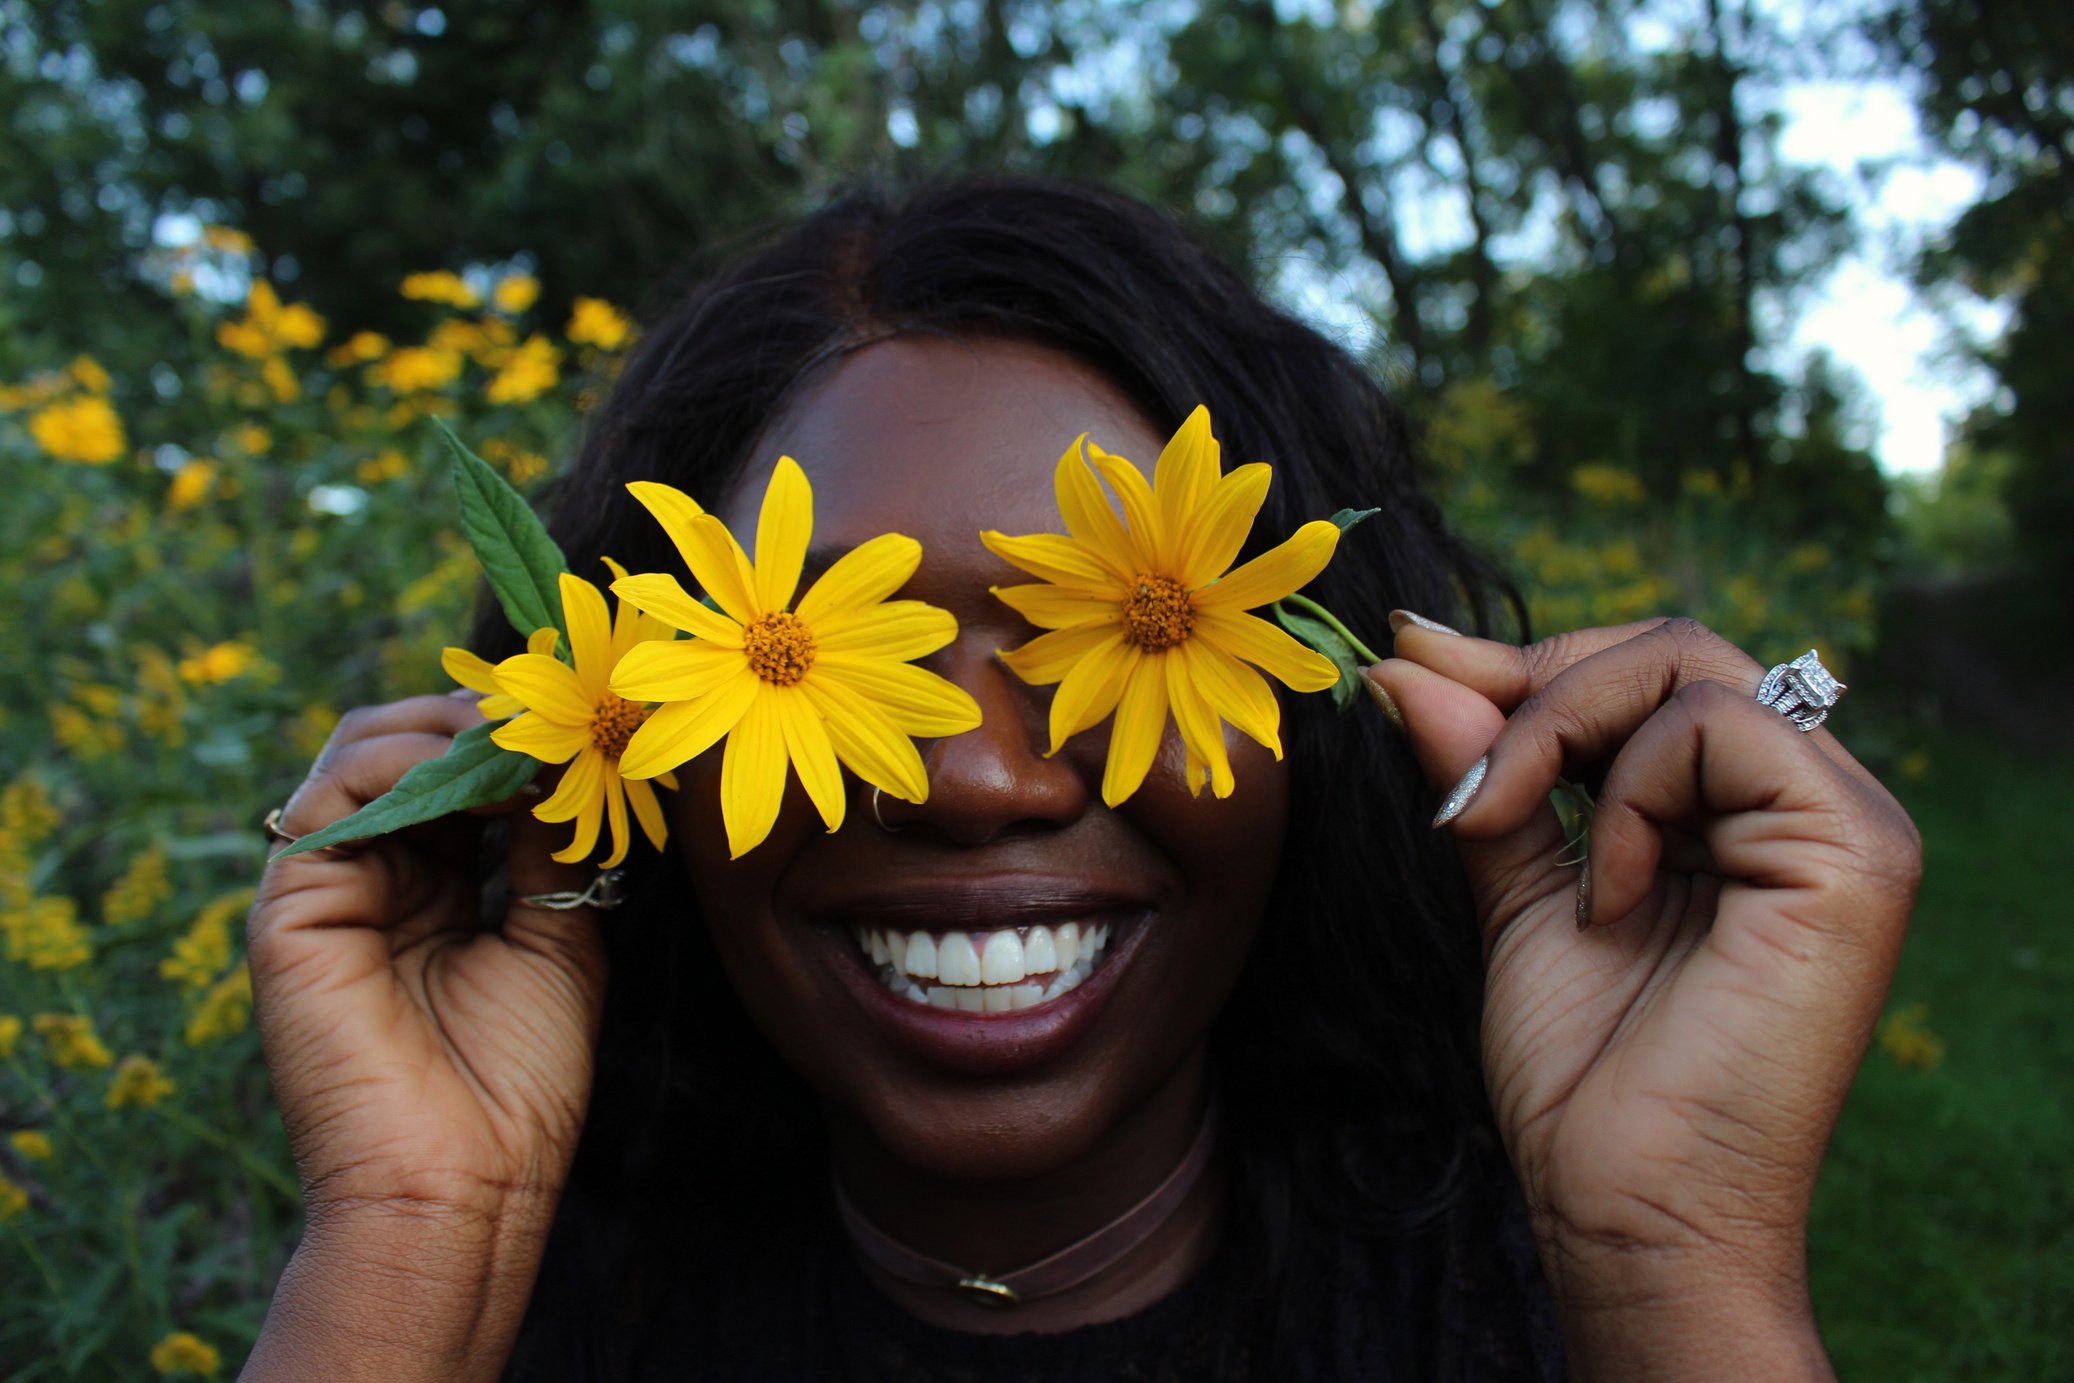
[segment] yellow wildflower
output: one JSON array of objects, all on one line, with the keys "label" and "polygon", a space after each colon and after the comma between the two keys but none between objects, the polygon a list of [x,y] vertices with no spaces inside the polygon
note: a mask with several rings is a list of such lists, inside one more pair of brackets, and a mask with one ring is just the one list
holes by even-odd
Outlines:
[{"label": "yellow wildflower", "polygon": [[498,310],[507,314],[516,315],[524,312],[537,301],[540,291],[539,280],[530,274],[515,274],[500,280],[494,289],[493,303]]},{"label": "yellow wildflower", "polygon": [[223,253],[244,255],[254,252],[255,244],[249,234],[236,228],[220,225],[208,225],[203,228],[203,240],[208,247]]},{"label": "yellow wildflower", "polygon": [[545,474],[549,468],[548,460],[538,453],[527,449],[502,437],[490,437],[483,443],[482,452],[484,458],[498,465],[515,487],[524,488]]},{"label": "yellow wildflower", "polygon": [[294,402],[301,397],[301,384],[297,375],[280,356],[267,358],[262,367],[262,377],[272,391],[276,401],[283,403]]},{"label": "yellow wildflower", "polygon": [[[629,651],[649,640],[668,641],[668,626],[621,600],[615,618],[609,617],[603,597],[589,581],[565,572],[558,580],[574,668],[540,649],[551,648],[552,629],[537,631],[529,641],[529,651],[503,660],[494,669],[495,687],[510,700],[496,704],[498,711],[514,703],[525,710],[492,732],[495,743],[552,764],[569,763],[557,791],[534,808],[534,815],[545,822],[576,821],[574,838],[554,859],[578,862],[593,852],[602,818],[609,821],[612,846],[603,868],[622,862],[630,843],[628,806],[649,841],[659,849],[666,839],[666,822],[651,784],[622,777],[621,757],[632,736],[649,717],[650,707],[610,691],[607,682]],[[457,681],[478,671],[459,657],[442,660]],[[676,787],[673,775],[641,774],[640,779],[659,776],[666,787]],[[611,563],[616,577],[625,571]]]},{"label": "yellow wildflower", "polygon": [[354,334],[326,356],[326,364],[340,368],[377,360],[389,351],[391,343],[387,337],[377,332],[362,330]]},{"label": "yellow wildflower", "polygon": [[628,318],[617,308],[604,300],[588,297],[579,297],[574,300],[572,314],[566,330],[567,339],[577,343],[594,345],[606,351],[616,350],[629,340],[632,328]]},{"label": "yellow wildflower", "polygon": [[48,1161],[54,1154],[54,1147],[48,1135],[40,1130],[25,1129],[16,1131],[10,1135],[10,1142],[20,1156],[29,1161]]},{"label": "yellow wildflower", "polygon": [[180,511],[194,507],[207,497],[215,483],[217,468],[212,461],[201,459],[191,459],[180,466],[169,483],[167,500],[169,509]]},{"label": "yellow wildflower", "polygon": [[[505,692],[498,681],[496,667],[467,648],[448,646],[442,649],[441,661],[443,669],[460,686],[483,694],[483,699],[476,704],[485,719],[500,720],[515,716],[526,709],[526,705],[517,697]],[[527,641],[527,653],[552,657],[560,641],[559,633],[553,627],[534,631]],[[655,637],[667,636],[659,632]]]},{"label": "yellow wildflower", "polygon": [[123,1058],[113,1076],[105,1098],[105,1106],[112,1111],[128,1107],[147,1108],[155,1106],[176,1090],[175,1083],[163,1075],[156,1062],[141,1055],[133,1054]]},{"label": "yellow wildflower", "polygon": [[[1043,581],[994,590],[996,596],[1046,633],[1001,658],[1032,685],[1060,684],[1050,706],[1050,754],[1074,735],[1115,713],[1102,793],[1112,808],[1136,791],[1155,758],[1170,710],[1184,742],[1186,779],[1192,793],[1207,779],[1219,798],[1234,788],[1220,720],[1228,721],[1280,758],[1279,703],[1253,664],[1298,691],[1323,691],[1339,679],[1333,663],[1247,611],[1295,593],[1323,569],[1336,548],[1340,530],[1330,521],[1312,521],[1282,544],[1237,569],[1227,570],[1243,545],[1271,481],[1271,467],[1257,462],[1220,475],[1220,451],[1205,408],[1198,406],[1162,450],[1151,485],[1130,462],[1077,439],[1058,462],[1054,486],[1069,535],[981,533],[988,549]],[[1123,521],[1110,509],[1093,472],[1098,472],[1122,504]]]},{"label": "yellow wildflower", "polygon": [[648,778],[684,762],[727,737],[721,771],[722,808],[731,855],[738,857],[765,839],[776,818],[791,768],[831,833],[846,817],[845,764],[861,779],[910,802],[925,801],[927,774],[910,736],[953,736],[980,724],[980,708],[959,686],[910,663],[952,642],[957,628],[951,613],[918,601],[888,601],[920,564],[921,544],[898,533],[873,538],[837,560],[792,607],[812,531],[811,486],[792,458],[779,458],[761,505],[753,565],[725,526],[676,488],[639,481],[627,487],[659,521],[718,611],[692,599],[672,575],[649,574],[619,579],[613,591],[693,639],[641,645],[621,660],[610,685],[621,696],[665,702],[628,742],[620,770],[630,778]]},{"label": "yellow wildflower", "polygon": [[103,897],[102,912],[104,921],[112,925],[122,925],[146,918],[171,895],[164,850],[159,845],[153,845],[137,855]]},{"label": "yellow wildflower", "polygon": [[0,1224],[18,1217],[28,1207],[28,1197],[23,1189],[4,1175],[0,1175]]},{"label": "yellow wildflower", "polygon": [[140,729],[172,747],[182,744],[185,738],[184,714],[187,706],[186,695],[174,661],[160,649],[150,645],[138,645],[135,650],[136,665],[135,684],[138,693],[136,719]]},{"label": "yellow wildflower", "polygon": [[248,642],[234,640],[220,642],[181,660],[178,665],[179,676],[186,682],[197,685],[223,683],[242,675],[253,667],[258,657],[256,648]]},{"label": "yellow wildflower", "polygon": [[247,424],[237,429],[232,436],[233,443],[239,449],[251,455],[263,455],[270,451],[273,443],[272,435],[266,428],[253,424]]},{"label": "yellow wildflower", "polygon": [[11,1014],[0,1014],[0,1060],[12,1059],[24,1026],[23,1021],[19,1016]]},{"label": "yellow wildflower", "polygon": [[443,388],[457,379],[462,363],[462,355],[454,350],[429,347],[403,347],[369,368],[368,375],[371,381],[397,394],[407,394]]},{"label": "yellow wildflower", "polygon": [[378,484],[387,480],[407,475],[411,465],[399,450],[387,447],[374,457],[360,463],[356,470],[356,477],[362,484]]},{"label": "yellow wildflower", "polygon": [[7,958],[37,970],[64,971],[86,964],[93,956],[86,930],[79,924],[76,902],[68,896],[33,897],[25,906],[0,914],[0,932],[4,932]]},{"label": "yellow wildflower", "polygon": [[1882,1021],[1878,1030],[1879,1044],[1900,1067],[1934,1071],[1945,1055],[1945,1042],[1927,1027],[1928,1004],[1918,1002],[1903,1006]]},{"label": "yellow wildflower", "polygon": [[34,844],[48,837],[61,824],[61,814],[41,780],[31,777],[15,779],[0,795],[0,829],[28,844]]},{"label": "yellow wildflower", "polygon": [[472,310],[480,305],[480,297],[460,276],[450,271],[441,270],[409,274],[401,285],[402,295],[413,300],[443,303],[464,310]]},{"label": "yellow wildflower", "polygon": [[105,368],[91,356],[82,354],[74,359],[67,371],[74,382],[91,393],[106,394],[111,388],[112,380]]},{"label": "yellow wildflower", "polygon": [[63,1069],[78,1070],[105,1068],[113,1064],[114,1057],[94,1032],[91,1019],[83,1015],[51,1013],[33,1015],[31,1026],[46,1043],[53,1063]]},{"label": "yellow wildflower", "polygon": [[216,1349],[191,1333],[182,1331],[168,1334],[151,1349],[150,1360],[153,1368],[162,1375],[189,1372],[207,1375],[216,1373],[220,1367],[220,1356]]},{"label": "yellow wildflower", "polygon": [[1647,496],[1640,478],[1631,471],[1611,465],[1594,463],[1580,466],[1573,470],[1571,476],[1572,487],[1582,496],[1593,503],[1609,507],[1641,504]]},{"label": "yellow wildflower", "polygon": [[255,279],[250,290],[243,319],[218,323],[216,335],[219,344],[242,355],[263,360],[289,348],[310,348],[320,343],[326,325],[324,319],[303,303],[282,304],[274,287],[265,279]]},{"label": "yellow wildflower", "polygon": [[252,1002],[251,980],[248,965],[240,964],[212,987],[195,1011],[184,1032],[184,1040],[190,1047],[198,1047],[210,1041],[228,1037],[243,1031],[249,1022]]},{"label": "yellow wildflower", "polygon": [[553,387],[559,378],[560,351],[544,337],[536,334],[516,350],[491,380],[486,391],[488,401],[495,404],[521,403],[531,401]]},{"label": "yellow wildflower", "polygon": [[322,749],[341,717],[337,709],[327,704],[315,703],[303,708],[290,724],[287,732],[289,741],[304,758],[314,758]]},{"label": "yellow wildflower", "polygon": [[97,395],[82,395],[52,403],[31,414],[29,429],[39,447],[56,459],[86,464],[108,464],[123,455],[127,444],[122,422],[106,399]]}]

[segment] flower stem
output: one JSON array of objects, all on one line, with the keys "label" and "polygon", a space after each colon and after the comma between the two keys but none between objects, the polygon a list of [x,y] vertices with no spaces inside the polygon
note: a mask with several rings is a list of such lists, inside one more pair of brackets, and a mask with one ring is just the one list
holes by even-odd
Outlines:
[{"label": "flower stem", "polygon": [[246,1170],[278,1193],[293,1207],[302,1207],[301,1190],[277,1169],[258,1160],[246,1149],[239,1146],[199,1121],[178,1110],[161,1106],[157,1111],[163,1118],[185,1132],[237,1160]]},{"label": "flower stem", "polygon": [[1283,598],[1286,602],[1300,607],[1320,619],[1346,640],[1351,647],[1368,664],[1377,663],[1384,660],[1358,638],[1334,615],[1325,607],[1305,596],[1293,593]]}]

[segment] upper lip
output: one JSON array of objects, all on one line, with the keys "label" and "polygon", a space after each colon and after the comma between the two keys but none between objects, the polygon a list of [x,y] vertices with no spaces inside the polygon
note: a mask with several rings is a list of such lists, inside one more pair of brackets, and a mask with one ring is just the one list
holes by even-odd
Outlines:
[{"label": "upper lip", "polygon": [[1011,874],[972,878],[920,878],[855,890],[818,900],[805,911],[816,920],[908,930],[945,931],[1034,926],[1052,919],[1074,919],[1102,913],[1146,910],[1153,904],[1139,891],[1083,879]]}]

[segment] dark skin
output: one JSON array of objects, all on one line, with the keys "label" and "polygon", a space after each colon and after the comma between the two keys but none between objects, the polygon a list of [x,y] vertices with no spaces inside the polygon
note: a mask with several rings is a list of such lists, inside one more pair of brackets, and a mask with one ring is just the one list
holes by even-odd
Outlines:
[{"label": "dark skin", "polygon": [[[757,1022],[824,1098],[839,1176],[868,1215],[919,1249],[1005,1271],[1104,1222],[1164,1177],[1195,1130],[1205,1087],[1205,1036],[1252,943],[1273,871],[1286,785],[1279,765],[1233,733],[1235,796],[1188,798],[1172,742],[1143,790],[1114,813],[1100,805],[1101,732],[1043,758],[1045,690],[1025,687],[990,656],[1030,635],[985,587],[1019,578],[978,547],[975,530],[1056,531],[1050,465],[1079,430],[1148,465],[1163,436],[1085,367],[1036,347],[928,339],[880,343],[849,358],[777,420],[722,516],[745,534],[775,455],[794,454],[815,484],[816,545],[839,549],[887,530],[919,537],[926,557],[907,591],[953,611],[961,636],[929,663],[981,703],[982,727],[931,747],[928,803],[881,803],[895,835],[879,831],[859,786],[842,831],[827,836],[798,796],[762,847],[727,863],[711,762],[688,764],[672,821],[726,968]],[[1759,666],[1696,625],[1657,622],[1560,636],[1524,649],[1407,626],[1391,659],[1371,671],[1438,790],[1488,751],[1490,773],[1456,820],[1487,950],[1486,1075],[1501,1132],[1525,1187],[1577,1377],[1826,1377],[1802,1268],[1807,1206],[1820,1156],[1884,995],[1920,865],[1913,827],[1826,731],[1803,735],[1751,699]],[[470,887],[437,831],[381,840],[346,858],[295,857],[270,869],[251,923],[256,1007],[279,1099],[308,1189],[312,1227],[278,1294],[248,1377],[495,1378],[509,1349],[580,1124],[604,979],[596,917],[515,906],[501,938],[475,932]],[[815,918],[828,879],[925,879],[959,871],[1129,878],[1149,895],[1149,919],[1112,1002],[1068,1050],[1011,1078],[975,1081],[884,1045],[832,985]],[[372,798],[475,718],[460,700],[421,697],[349,719],[287,809],[287,830],[312,831]],[[1130,1312],[1170,1291],[1215,1248],[1219,1191],[1214,1175],[1161,1235],[1100,1280],[1015,1314],[1013,1329],[1061,1329]],[[1582,934],[1577,877],[1544,800],[1557,773],[1608,766]],[[514,841],[514,893],[582,886],[585,873],[546,860],[564,832],[522,819]],[[882,1281],[908,1308],[953,1327],[1000,1328],[1002,1319]]]}]

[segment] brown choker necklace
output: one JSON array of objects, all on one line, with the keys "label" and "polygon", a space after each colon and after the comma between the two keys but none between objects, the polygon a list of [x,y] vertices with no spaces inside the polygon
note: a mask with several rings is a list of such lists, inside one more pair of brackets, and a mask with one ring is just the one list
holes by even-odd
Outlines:
[{"label": "brown choker necklace", "polygon": [[1139,1203],[1085,1237],[1027,1266],[1001,1274],[973,1271],[924,1255],[902,1244],[864,1218],[844,1193],[838,1178],[833,1181],[838,1212],[859,1252],[888,1275],[911,1284],[952,1291],[972,1302],[1002,1309],[1061,1293],[1098,1275],[1141,1245],[1171,1218],[1201,1177],[1209,1161],[1216,1121],[1216,1103],[1213,1097],[1192,1146],[1165,1180]]}]

